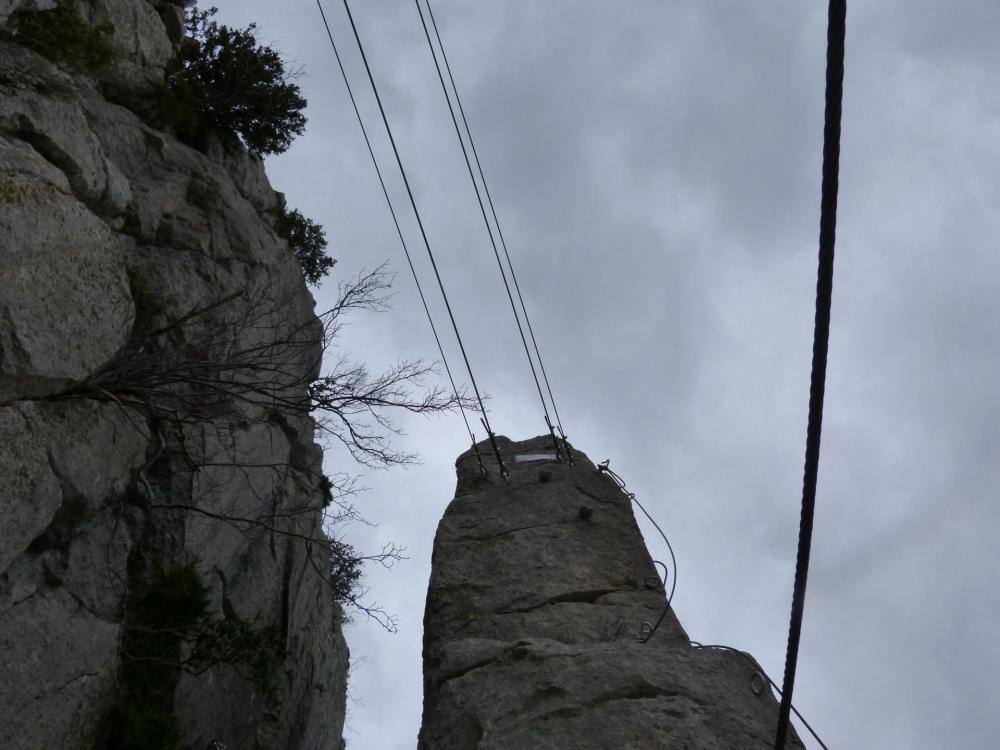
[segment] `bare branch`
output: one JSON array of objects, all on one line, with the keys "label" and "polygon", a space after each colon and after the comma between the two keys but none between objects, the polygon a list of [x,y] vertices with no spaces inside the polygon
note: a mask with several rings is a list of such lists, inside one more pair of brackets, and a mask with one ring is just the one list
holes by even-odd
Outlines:
[{"label": "bare branch", "polygon": [[[377,469],[413,463],[417,456],[393,448],[392,438],[401,433],[392,416],[399,411],[427,416],[477,406],[463,391],[456,393],[424,382],[438,374],[433,363],[403,359],[379,374],[333,350],[348,312],[388,310],[392,277],[384,264],[340,284],[337,302],[320,316],[305,313],[291,291],[285,298],[261,288],[242,291],[196,306],[174,320],[153,327],[142,311],[127,347],[84,381],[50,399],[86,398],[114,402],[125,411],[144,416],[156,449],[135,478],[150,511],[192,514],[231,526],[249,537],[284,537],[305,544],[311,564],[330,586],[337,601],[351,604],[393,631],[395,621],[376,604],[363,601],[361,565],[374,562],[389,567],[402,556],[403,548],[390,544],[374,555],[362,555],[336,536],[335,528],[348,521],[365,521],[348,500],[358,491],[357,478],[346,474],[328,477],[306,465],[264,461],[237,452],[237,433],[255,424],[299,431],[311,423],[326,443],[340,445],[360,464]],[[170,475],[189,474],[202,492],[184,502],[159,494],[150,472],[160,460],[170,460]],[[219,507],[224,485],[209,477],[225,475],[228,469],[241,475],[257,503],[251,513],[244,504]],[[193,438],[205,442],[207,431],[214,431],[213,441],[225,455],[208,455],[187,445]],[[303,533],[297,519],[312,515],[326,533]],[[323,566],[314,560],[315,549],[325,549]],[[324,355],[334,364],[319,375]],[[259,482],[260,472],[272,472],[273,480]]]}]

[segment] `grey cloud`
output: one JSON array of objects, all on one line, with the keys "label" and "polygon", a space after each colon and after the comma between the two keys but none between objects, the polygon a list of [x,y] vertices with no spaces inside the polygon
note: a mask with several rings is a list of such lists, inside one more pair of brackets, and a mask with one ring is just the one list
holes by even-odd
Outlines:
[{"label": "grey cloud", "polygon": [[[434,4],[570,437],[595,459],[610,458],[670,534],[680,561],[677,613],[692,637],[751,649],[775,678],[781,674],[798,516],[812,324],[819,186],[825,10],[803,3],[438,2]],[[838,257],[818,513],[796,702],[832,747],[988,747],[1000,728],[991,693],[1000,658],[991,633],[1000,611],[993,532],[997,525],[1000,317],[998,233],[1000,196],[998,7],[995,3],[859,2],[850,6]],[[464,333],[498,431],[520,438],[542,431],[540,411],[412,2],[374,0],[353,4]],[[308,70],[309,132],[288,154],[270,161],[271,180],[298,206],[326,226],[343,275],[389,258],[400,273],[394,313],[356,319],[342,343],[375,366],[402,356],[433,356],[433,345],[324,36],[312,8],[254,2],[222,4],[227,21],[253,20]],[[354,652],[368,657],[355,671],[351,745],[375,748],[413,747],[420,707],[419,630],[434,526],[452,491],[452,462],[467,440],[459,421],[403,420],[402,446],[422,452],[424,464],[405,473],[369,476],[362,510],[382,526],[347,530],[359,546],[376,547],[390,538],[409,545],[411,559],[392,572],[372,572],[372,594],[401,616],[403,633],[391,640],[359,621],[350,632]],[[339,6],[325,2],[441,328],[447,325]],[[350,468],[331,450],[330,469]],[[321,304],[332,299],[332,283],[317,294]]]}]

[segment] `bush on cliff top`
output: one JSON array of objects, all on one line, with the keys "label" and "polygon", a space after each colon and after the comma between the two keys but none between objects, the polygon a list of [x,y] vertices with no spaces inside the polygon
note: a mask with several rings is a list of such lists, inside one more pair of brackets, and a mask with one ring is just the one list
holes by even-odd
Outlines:
[{"label": "bush on cliff top", "polygon": [[109,22],[96,25],[89,24],[74,8],[60,3],[52,10],[21,10],[16,13],[16,41],[58,64],[63,64],[74,69],[95,72],[106,68],[113,62],[114,52],[108,40],[116,28]]},{"label": "bush on cliff top", "polygon": [[324,253],[328,244],[323,227],[305,216],[295,209],[289,210],[283,198],[278,201],[274,230],[277,235],[288,241],[289,246],[299,263],[306,281],[311,284],[318,284],[322,277],[326,276],[337,261]]},{"label": "bush on cliff top", "polygon": [[307,104],[298,86],[292,82],[298,71],[287,71],[279,52],[258,43],[255,36],[256,24],[250,24],[246,29],[234,29],[211,20],[217,9],[200,10],[193,8],[187,12],[186,23],[187,38],[168,72],[165,86],[157,94],[156,112],[159,119],[175,128],[179,136],[188,140],[196,140],[209,132],[241,141],[248,151],[258,156],[286,151],[295,137],[304,131],[306,119],[302,111]]}]

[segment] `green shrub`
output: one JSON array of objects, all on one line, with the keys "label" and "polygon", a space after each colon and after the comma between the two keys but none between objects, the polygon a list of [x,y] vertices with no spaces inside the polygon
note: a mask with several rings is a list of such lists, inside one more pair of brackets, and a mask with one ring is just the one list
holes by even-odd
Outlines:
[{"label": "green shrub", "polygon": [[339,604],[356,603],[360,586],[360,580],[363,572],[362,567],[363,560],[352,546],[342,541],[331,539],[329,543],[330,575],[330,584],[335,602]]},{"label": "green shrub", "polygon": [[146,594],[141,598],[138,608],[138,615],[145,628],[153,630],[168,630],[183,634],[184,629],[196,626],[205,615],[208,604],[208,591],[194,565],[185,565],[166,570],[159,568],[155,571],[153,580]]},{"label": "green shrub", "polygon": [[129,609],[121,651],[120,693],[105,715],[100,727],[96,746],[104,750],[177,750],[181,735],[179,720],[172,710],[175,690],[182,672],[200,674],[219,664],[228,664],[252,681],[272,700],[277,698],[275,663],[282,655],[280,637],[275,627],[258,628],[235,618],[216,618],[208,613],[208,590],[193,564],[166,569],[156,565],[149,581]]},{"label": "green shrub", "polygon": [[323,507],[326,508],[335,500],[334,491],[334,485],[330,478],[324,474],[321,477],[318,483],[318,489],[322,492],[324,502]]},{"label": "green shrub", "polygon": [[121,696],[112,706],[104,720],[104,735],[98,746],[106,750],[176,750],[181,739],[180,723],[176,715],[169,711],[162,710],[132,696]]},{"label": "green shrub", "polygon": [[156,93],[154,110],[157,120],[174,128],[180,137],[195,141],[211,131],[225,138],[240,140],[251,154],[260,155],[285,152],[295,137],[304,131],[306,119],[302,112],[307,104],[298,86],[291,82],[297,72],[286,70],[280,54],[271,48],[259,44],[255,37],[256,24],[251,24],[245,29],[234,29],[211,20],[217,8],[202,11],[192,8],[187,12],[186,29],[188,36],[167,74],[166,84]]},{"label": "green shrub", "polygon": [[299,263],[306,281],[314,286],[324,277],[335,264],[336,260],[328,256],[324,251],[328,245],[323,227],[304,216],[296,209],[288,210],[285,202],[280,200],[274,227],[275,233],[288,241],[289,246]]},{"label": "green shrub", "polygon": [[242,669],[241,673],[250,680],[270,698],[277,698],[277,685],[274,664],[283,651],[279,631],[273,626],[257,628],[237,619],[209,619],[200,624],[190,648],[190,652],[185,662],[185,669],[196,674],[217,664],[224,663]]},{"label": "green shrub", "polygon": [[107,67],[113,62],[114,52],[108,40],[115,30],[114,26],[108,22],[94,26],[87,23],[75,9],[67,5],[60,4],[53,9],[44,11],[34,10],[21,10],[16,15],[16,33],[15,40],[58,64],[64,64],[75,69],[96,72]]}]

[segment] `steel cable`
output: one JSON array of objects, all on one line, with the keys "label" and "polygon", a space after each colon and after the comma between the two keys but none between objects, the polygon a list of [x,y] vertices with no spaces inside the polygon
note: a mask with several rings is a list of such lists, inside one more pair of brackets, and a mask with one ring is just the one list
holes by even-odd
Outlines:
[{"label": "steel cable", "polygon": [[[610,459],[597,465],[598,472],[609,476],[618,486],[628,499],[636,505],[655,528],[663,539],[670,555],[672,568],[672,579],[670,592],[666,596],[665,606],[655,624],[649,626],[650,630],[640,642],[646,643],[652,637],[660,626],[671,607],[677,584],[677,565],[675,553],[667,535],[647,510],[638,500],[635,494],[628,490],[625,480],[609,467]],[[669,568],[661,562],[665,570]],[[649,624],[645,622],[644,627]]]},{"label": "steel cable", "polygon": [[[419,0],[415,0],[420,19],[442,89],[462,152],[488,234],[506,292],[514,315],[516,324],[544,412],[547,423],[551,425],[549,414],[538,377],[532,360],[525,335],[499,253],[497,245],[486,211],[482,196],[473,171],[469,155],[447,87]],[[556,449],[559,454],[559,446],[557,441]]]},{"label": "steel cable", "polygon": [[846,26],[846,0],[830,0],[828,17],[826,80],[819,250],[814,335],[802,502],[794,585],[780,709],[775,741],[775,750],[783,750],[786,741],[802,625],[815,507],[831,311],[838,190]]},{"label": "steel cable", "polygon": [[[640,643],[647,643],[657,631],[672,606],[672,601],[676,588],[676,558],[672,547],[666,534],[653,517],[639,501],[634,493],[628,490],[624,478],[609,468],[609,460],[597,465],[598,472],[607,475],[612,479],[631,502],[635,503],[661,536],[667,545],[673,567],[673,579],[669,594],[666,594],[665,606],[655,624],[643,623],[639,639]],[[735,652],[755,666],[762,676],[781,697],[785,694],[763,669],[758,665],[754,659],[744,652],[729,646],[719,645],[707,645],[694,641],[689,641],[691,646],[698,649],[715,649]],[[827,750],[827,746],[808,722],[794,706],[789,703],[790,710],[795,714],[824,750]],[[665,573],[663,582],[665,586],[668,568],[664,563],[654,560],[654,564],[663,566]]]},{"label": "steel cable", "polygon": [[426,0],[429,13],[450,81],[454,90],[460,113],[467,132],[470,145],[497,230],[498,236],[506,258],[534,348],[561,435],[565,442],[566,436],[548,378],[536,339],[503,234],[492,198],[464,110],[458,90],[454,80],[447,56],[430,2]]},{"label": "steel cable", "polygon": [[410,184],[394,137],[369,63],[348,0],[342,0],[370,83],[391,145],[426,249],[454,331],[482,415],[481,419],[487,432],[498,463],[500,474],[506,478],[508,473],[496,442],[495,435],[489,423],[484,403],[473,373],[469,359],[449,300]]},{"label": "steel cable", "polygon": [[335,41],[320,0],[316,0],[322,20],[362,133],[401,244],[440,355],[464,422],[473,445],[476,441],[470,425],[458,390],[432,317],[390,197],[382,174],[377,162],[370,139],[367,132]]},{"label": "steel cable", "polygon": [[[729,651],[738,654],[754,666],[757,671],[778,695],[779,699],[783,694],[779,687],[755,660],[750,655],[745,652],[730,646],[714,644],[704,644],[694,641],[690,641],[690,645],[697,649],[705,649]],[[794,706],[790,704],[790,709],[814,738],[823,750],[829,750],[828,747],[809,723],[803,716]]]}]

